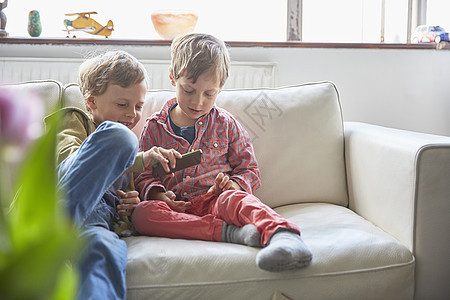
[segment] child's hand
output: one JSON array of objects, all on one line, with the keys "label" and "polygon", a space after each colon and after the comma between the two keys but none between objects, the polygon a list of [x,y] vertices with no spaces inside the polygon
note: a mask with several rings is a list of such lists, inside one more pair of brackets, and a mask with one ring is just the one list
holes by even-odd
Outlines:
[{"label": "child's hand", "polygon": [[118,214],[122,216],[131,216],[135,208],[140,202],[139,194],[137,191],[133,191],[125,192],[121,190],[117,190],[116,192],[119,197],[121,198],[120,203],[117,207]]},{"label": "child's hand", "polygon": [[177,212],[181,212],[184,213],[188,208],[191,204],[191,202],[180,201],[176,201],[176,195],[171,191],[168,191],[164,192],[160,192],[156,194],[155,195],[155,200],[159,200],[164,202],[173,210]]},{"label": "child's hand", "polygon": [[177,151],[173,149],[168,150],[161,147],[152,147],[151,149],[145,152],[143,156],[144,164],[144,169],[151,169],[152,165],[157,161],[161,162],[163,167],[166,172],[171,172],[169,167],[174,168],[176,164],[176,158],[181,158],[181,154]]},{"label": "child's hand", "polygon": [[231,180],[230,180],[229,176],[228,176],[221,172],[217,176],[215,180],[215,184],[208,190],[208,193],[213,193],[217,196],[221,194],[223,191],[230,190],[241,190],[241,187],[235,182]]}]

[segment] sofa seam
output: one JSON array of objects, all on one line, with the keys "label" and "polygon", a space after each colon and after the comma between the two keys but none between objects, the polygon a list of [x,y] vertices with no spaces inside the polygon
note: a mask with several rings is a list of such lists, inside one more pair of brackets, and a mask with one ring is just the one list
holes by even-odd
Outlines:
[{"label": "sofa seam", "polygon": [[336,277],[344,275],[350,275],[377,272],[393,269],[404,268],[408,267],[415,264],[415,257],[412,255],[412,259],[408,262],[373,268],[369,268],[356,270],[352,270],[343,272],[333,272],[316,274],[304,276],[300,275],[294,276],[288,276],[281,278],[266,278],[260,279],[256,278],[239,280],[229,281],[202,282],[188,283],[182,283],[167,285],[160,284],[156,285],[142,285],[130,287],[127,287],[128,290],[140,290],[149,288],[153,289],[176,288],[194,287],[203,286],[217,286],[234,284],[249,283],[257,283],[271,281],[283,281],[288,280],[303,279],[323,277]]},{"label": "sofa seam", "polygon": [[413,256],[416,252],[416,238],[417,222],[416,224],[418,213],[417,208],[418,204],[419,184],[420,165],[421,159],[425,152],[429,150],[444,148],[449,148],[450,144],[444,143],[432,143],[426,144],[421,146],[417,151],[415,157],[415,174],[414,178],[415,182],[414,188],[413,211],[412,211],[414,223],[412,233],[411,231],[412,237],[412,250]]}]

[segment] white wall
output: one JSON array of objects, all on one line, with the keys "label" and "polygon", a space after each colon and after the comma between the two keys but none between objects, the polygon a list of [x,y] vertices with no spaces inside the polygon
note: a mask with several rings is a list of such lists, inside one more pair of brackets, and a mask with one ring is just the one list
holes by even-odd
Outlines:
[{"label": "white wall", "polygon": [[315,49],[297,48],[245,49],[237,48],[232,50],[233,58],[239,60],[251,53],[252,59],[274,61],[278,62],[278,85],[289,85],[303,82],[329,80],[336,84],[340,92],[345,121],[362,121],[392,127],[450,136],[450,51],[426,50],[342,49]]},{"label": "white wall", "polygon": [[[241,61],[276,62],[278,65],[277,86],[282,86],[307,82],[329,80],[336,84],[340,92],[345,121],[360,121],[397,128],[450,136],[450,50],[421,50],[353,49],[272,48],[230,48],[232,60]],[[169,47],[163,46],[97,46],[75,45],[68,46],[58,45],[16,45],[0,44],[0,57],[14,56],[25,57],[60,57],[79,58],[96,49],[124,49],[140,59],[170,59]]]}]

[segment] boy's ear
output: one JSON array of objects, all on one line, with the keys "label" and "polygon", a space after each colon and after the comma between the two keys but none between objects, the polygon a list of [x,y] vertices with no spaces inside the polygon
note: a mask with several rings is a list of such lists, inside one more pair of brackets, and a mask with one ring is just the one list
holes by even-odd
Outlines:
[{"label": "boy's ear", "polygon": [[94,110],[96,107],[95,100],[95,96],[89,96],[86,100],[86,102],[88,106],[91,110]]},{"label": "boy's ear", "polygon": [[172,75],[171,68],[169,68],[169,76],[172,86],[176,87],[176,82]]}]

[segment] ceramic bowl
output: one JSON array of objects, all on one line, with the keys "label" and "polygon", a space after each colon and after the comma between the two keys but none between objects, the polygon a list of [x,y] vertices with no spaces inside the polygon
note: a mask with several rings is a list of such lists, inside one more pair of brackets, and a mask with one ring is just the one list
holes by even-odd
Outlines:
[{"label": "ceramic bowl", "polygon": [[188,11],[167,10],[165,11],[156,11],[151,14],[151,19],[153,24],[156,31],[163,39],[167,40],[171,40],[177,36],[180,35],[192,32],[195,28],[198,19],[198,15],[192,12]]}]

